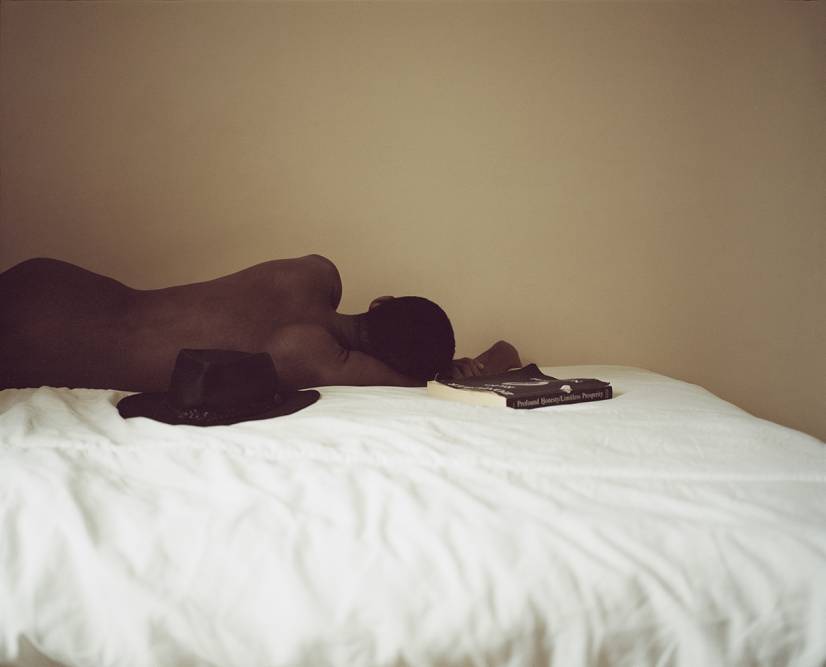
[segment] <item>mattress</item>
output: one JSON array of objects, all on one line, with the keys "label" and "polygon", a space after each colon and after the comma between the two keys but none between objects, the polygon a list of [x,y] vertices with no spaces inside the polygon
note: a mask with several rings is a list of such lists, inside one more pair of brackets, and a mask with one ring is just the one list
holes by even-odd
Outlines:
[{"label": "mattress", "polygon": [[0,663],[81,666],[297,666],[390,667],[639,665],[822,667],[826,662],[826,445],[815,438],[752,416],[699,387],[642,369],[614,366],[542,367],[556,377],[585,376],[611,380],[616,396],[608,401],[526,410],[473,406],[428,397],[423,388],[323,387],[320,402],[291,416],[225,427],[197,428],[119,417],[115,405],[125,392],[46,388],[0,391]]}]

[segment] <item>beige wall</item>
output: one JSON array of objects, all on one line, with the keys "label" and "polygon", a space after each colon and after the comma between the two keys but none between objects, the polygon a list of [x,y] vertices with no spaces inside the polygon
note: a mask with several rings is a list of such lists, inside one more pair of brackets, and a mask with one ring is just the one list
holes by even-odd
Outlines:
[{"label": "beige wall", "polygon": [[826,3],[726,4],[483,4],[51,3],[2,2],[2,268],[32,255],[58,256],[143,288],[210,278],[271,258],[322,252],[337,261],[345,283],[344,312],[359,312],[374,295],[420,293],[440,301],[453,316],[462,355],[474,353],[501,336],[516,342],[526,359],[546,364],[605,363],[642,366],[700,384],[756,414],[826,438],[826,308],[826,85]]}]

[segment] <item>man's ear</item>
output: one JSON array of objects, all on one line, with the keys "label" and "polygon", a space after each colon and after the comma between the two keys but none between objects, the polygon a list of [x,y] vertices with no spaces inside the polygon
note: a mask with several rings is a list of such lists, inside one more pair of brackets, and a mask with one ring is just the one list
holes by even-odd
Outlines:
[{"label": "man's ear", "polygon": [[370,304],[368,310],[372,310],[377,307],[383,303],[393,299],[396,297],[390,296],[382,296],[373,300]]}]

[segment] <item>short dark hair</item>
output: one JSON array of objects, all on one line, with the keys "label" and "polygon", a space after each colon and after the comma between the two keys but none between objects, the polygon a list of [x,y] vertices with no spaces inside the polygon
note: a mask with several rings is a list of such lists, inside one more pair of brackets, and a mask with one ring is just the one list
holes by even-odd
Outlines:
[{"label": "short dark hair", "polygon": [[420,380],[433,379],[437,373],[449,366],[455,351],[455,340],[452,326],[445,312],[436,304],[422,297],[404,296],[385,301],[363,314],[363,332],[367,352],[401,373]]}]

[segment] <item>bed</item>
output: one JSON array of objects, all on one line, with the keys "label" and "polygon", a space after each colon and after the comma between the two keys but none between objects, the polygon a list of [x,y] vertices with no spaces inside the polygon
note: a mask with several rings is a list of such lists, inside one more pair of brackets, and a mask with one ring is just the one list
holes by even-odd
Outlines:
[{"label": "bed", "polygon": [[632,665],[636,666],[826,665],[826,445],[814,438],[752,416],[703,389],[653,372],[620,366],[543,367],[554,377],[596,376],[613,382],[616,397],[607,401],[521,411],[459,404],[427,396],[424,388],[324,387],[320,402],[289,417],[206,429],[119,418],[114,406],[124,392],[48,388],[0,391],[0,663],[28,665],[179,667],[191,665],[395,667]]}]

